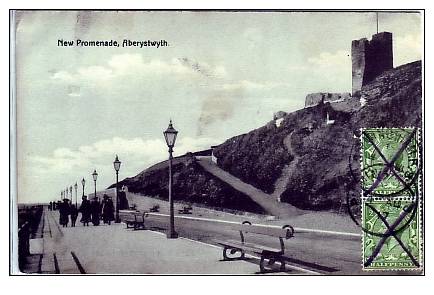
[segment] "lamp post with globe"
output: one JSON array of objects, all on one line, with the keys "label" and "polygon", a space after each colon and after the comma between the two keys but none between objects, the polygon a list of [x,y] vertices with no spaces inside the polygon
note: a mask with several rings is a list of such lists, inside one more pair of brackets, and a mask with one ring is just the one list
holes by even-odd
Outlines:
[{"label": "lamp post with globe", "polygon": [[168,146],[169,150],[168,149],[169,155],[169,206],[170,210],[169,225],[169,230],[167,234],[167,238],[177,238],[178,234],[175,232],[174,223],[174,208],[172,192],[172,186],[173,182],[172,175],[172,171],[173,147],[174,147],[178,132],[179,131],[175,130],[172,124],[172,120],[171,119],[168,128],[163,132],[167,146]]}]

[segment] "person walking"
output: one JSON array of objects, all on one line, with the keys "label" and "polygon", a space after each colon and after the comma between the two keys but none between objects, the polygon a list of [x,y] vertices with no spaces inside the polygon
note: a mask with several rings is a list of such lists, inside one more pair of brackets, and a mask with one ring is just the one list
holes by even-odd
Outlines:
[{"label": "person walking", "polygon": [[121,191],[120,190],[118,195],[119,199],[119,208],[120,210],[129,209],[129,205],[128,200],[126,196],[125,186],[124,185]]},{"label": "person walking", "polygon": [[103,220],[105,224],[111,225],[111,221],[115,220],[114,219],[114,207],[112,199],[110,198],[105,194],[104,193],[102,209]]},{"label": "person walking", "polygon": [[99,203],[98,197],[94,197],[93,201],[91,203],[91,220],[94,226],[98,226],[100,222],[101,206],[100,201]]},{"label": "person walking", "polygon": [[89,222],[91,221],[91,205],[89,201],[88,199],[87,201],[87,196],[83,196],[81,205],[78,211],[81,212],[81,217],[82,215],[80,222],[84,223],[83,224],[83,226],[89,226]]},{"label": "person walking", "polygon": [[75,227],[76,221],[78,215],[78,211],[75,205],[72,204],[70,208],[71,223],[71,227]]},{"label": "person walking", "polygon": [[69,222],[70,207],[69,203],[69,199],[65,199],[64,198],[63,203],[60,204],[59,211],[60,216],[59,218],[59,222],[63,227],[67,227]]}]

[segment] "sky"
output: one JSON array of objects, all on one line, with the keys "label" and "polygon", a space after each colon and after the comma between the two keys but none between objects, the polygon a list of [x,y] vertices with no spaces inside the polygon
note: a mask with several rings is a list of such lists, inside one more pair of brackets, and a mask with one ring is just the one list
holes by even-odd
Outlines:
[{"label": "sky", "polygon": [[[86,178],[85,194],[94,190],[91,174],[95,168],[98,173],[97,190],[102,190],[116,181],[112,163],[117,153],[122,162],[119,178],[131,177],[153,164],[166,159],[168,155],[162,132],[166,129],[170,118],[179,132],[174,155],[208,148],[229,138],[262,126],[271,120],[274,112],[281,111],[291,112],[303,108],[306,94],[316,92],[351,92],[351,40],[369,38],[376,33],[376,13],[326,12],[219,12],[62,11],[21,11],[16,14],[16,41],[15,49],[16,73],[18,202],[46,202],[60,198],[61,191],[77,182],[81,193],[80,179]],[[420,15],[416,13],[379,13],[379,31],[393,32],[394,67],[421,59],[423,40]],[[59,39],[68,40],[116,40],[121,43],[125,39],[141,41],[167,40],[167,47],[58,47]]]}]

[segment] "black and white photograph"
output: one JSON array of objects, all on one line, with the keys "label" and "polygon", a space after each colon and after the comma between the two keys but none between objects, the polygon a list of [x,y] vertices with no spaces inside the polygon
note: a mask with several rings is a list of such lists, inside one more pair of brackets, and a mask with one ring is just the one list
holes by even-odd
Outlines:
[{"label": "black and white photograph", "polygon": [[425,158],[424,75],[425,10],[246,10],[160,10],[45,10],[13,9],[9,11],[10,29],[10,166],[10,275],[141,275],[298,276],[425,276],[425,205],[424,162]]}]

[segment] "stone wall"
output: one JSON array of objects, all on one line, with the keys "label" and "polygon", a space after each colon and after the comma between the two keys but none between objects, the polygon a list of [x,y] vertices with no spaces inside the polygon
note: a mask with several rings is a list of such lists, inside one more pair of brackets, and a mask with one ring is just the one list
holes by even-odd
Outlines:
[{"label": "stone wall", "polygon": [[273,120],[277,120],[283,118],[287,115],[287,113],[283,111],[277,111],[279,112],[275,112],[273,115]]},{"label": "stone wall", "polygon": [[305,107],[315,106],[316,105],[320,103],[324,103],[328,102],[332,103],[336,102],[340,102],[346,99],[351,98],[351,94],[347,92],[345,93],[312,93],[307,95],[305,101]]}]

